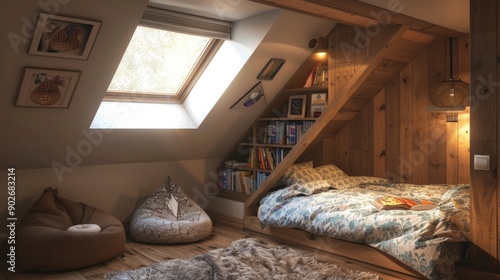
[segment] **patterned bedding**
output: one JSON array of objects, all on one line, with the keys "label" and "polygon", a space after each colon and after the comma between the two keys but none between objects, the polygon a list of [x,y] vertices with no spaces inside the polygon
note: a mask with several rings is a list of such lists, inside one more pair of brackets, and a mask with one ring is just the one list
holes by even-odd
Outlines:
[{"label": "patterned bedding", "polygon": [[[429,279],[455,279],[456,275],[454,267],[455,263],[463,260],[470,236],[469,219],[470,212],[469,208],[470,202],[469,185],[427,185],[393,184],[384,179],[371,177],[351,177],[344,174],[331,174],[332,168],[338,173],[335,166],[328,166],[329,171],[309,168],[288,172],[285,176],[286,187],[268,194],[261,200],[260,217],[262,227],[269,226],[297,228],[329,237],[367,244],[392,256],[414,269]],[[433,201],[438,205],[435,209],[424,211],[400,210],[378,210],[370,203],[374,198],[389,194]]]}]

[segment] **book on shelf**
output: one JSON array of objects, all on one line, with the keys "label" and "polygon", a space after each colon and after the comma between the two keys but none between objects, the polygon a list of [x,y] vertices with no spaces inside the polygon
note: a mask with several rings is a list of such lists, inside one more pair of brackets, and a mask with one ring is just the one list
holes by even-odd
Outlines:
[{"label": "book on shelf", "polygon": [[247,194],[251,194],[254,188],[253,185],[253,179],[252,172],[247,170],[242,170],[230,168],[221,168],[219,172],[219,189],[224,190],[235,192]]},{"label": "book on shelf", "polygon": [[436,207],[438,205],[430,201],[424,200],[411,199],[405,197],[393,196],[385,196],[374,199],[371,203],[378,209],[383,210],[399,209],[406,210],[415,210],[417,211],[430,210]]},{"label": "book on shelf", "polygon": [[328,76],[328,67],[324,65],[320,62],[317,62],[313,67],[310,72],[306,79],[303,86],[304,88],[313,87],[323,87],[327,86]]}]

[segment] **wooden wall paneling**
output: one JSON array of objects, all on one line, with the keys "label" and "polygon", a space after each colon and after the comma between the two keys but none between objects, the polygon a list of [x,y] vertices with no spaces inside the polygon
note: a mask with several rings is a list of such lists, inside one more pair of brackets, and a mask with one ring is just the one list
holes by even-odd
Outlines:
[{"label": "wooden wall paneling", "polygon": [[[475,265],[498,269],[499,250],[498,207],[498,198],[497,159],[498,140],[499,135],[498,124],[498,103],[497,94],[498,87],[492,87],[484,82],[489,77],[494,81],[500,81],[497,65],[499,33],[500,28],[497,18],[500,13],[497,1],[493,0],[470,0],[471,21],[470,44],[471,50],[471,100],[470,127],[471,161],[474,155],[479,154],[490,155],[490,162],[494,165],[492,171],[471,170],[472,199],[471,204],[471,234],[472,244],[470,250],[470,263]],[[496,42],[496,44],[490,44],[484,42]]]},{"label": "wooden wall paneling", "polygon": [[444,129],[446,125],[446,113],[442,112],[430,112],[428,115],[428,125],[429,141],[426,145],[425,149],[428,151],[428,184],[441,184],[446,182],[446,157],[446,130]]},{"label": "wooden wall paneling", "polygon": [[344,87],[352,77],[356,71],[355,58],[356,48],[354,44],[353,37],[353,31],[352,27],[346,26],[341,24],[337,24],[335,30],[336,41],[339,42],[337,47],[335,51],[334,62],[336,72],[335,79],[335,93],[330,100],[333,100],[337,95]]},{"label": "wooden wall paneling", "polygon": [[328,41],[328,45],[330,53],[328,57],[328,93],[327,104],[330,104],[335,97],[337,92],[336,88],[338,72],[336,62],[338,59],[338,53],[339,51],[337,46],[338,26],[332,30],[327,39]]},{"label": "wooden wall paneling", "polygon": [[400,138],[400,75],[397,75],[390,83],[386,85],[384,91],[385,91],[386,117],[385,127],[386,139],[386,165],[384,178],[389,179],[395,183],[403,181],[399,172]]},{"label": "wooden wall paneling", "polygon": [[[470,173],[471,170],[470,161],[470,107],[466,107],[466,111],[459,113],[459,143],[458,147],[459,149],[458,153],[459,159],[458,161],[459,165],[459,174],[458,183],[471,184]],[[458,38],[458,77],[462,79],[465,82],[470,83],[470,35],[465,35]]]},{"label": "wooden wall paneling", "polygon": [[348,173],[349,173],[349,158],[351,157],[350,152],[350,146],[349,135],[350,127],[348,123],[333,139],[334,151],[333,156],[333,160],[334,164],[338,166],[341,169]]},{"label": "wooden wall paneling", "polygon": [[446,160],[446,184],[457,184],[458,182],[458,139],[458,122],[446,122],[446,155],[447,153]]},{"label": "wooden wall paneling", "polygon": [[414,59],[412,63],[412,84],[413,102],[410,104],[406,104],[403,108],[413,106],[413,120],[412,145],[411,158],[410,156],[412,167],[412,183],[417,184],[428,184],[428,158],[430,151],[428,151],[427,144],[429,140],[428,129],[428,118],[429,112],[427,111],[428,101],[428,54],[428,49],[424,48]]},{"label": "wooden wall paneling", "polygon": [[412,175],[413,171],[412,155],[413,143],[412,138],[414,129],[413,126],[413,83],[412,63],[409,63],[400,73],[400,116],[400,145],[398,173],[403,181],[404,182],[413,182],[413,177]]},{"label": "wooden wall paneling", "polygon": [[364,130],[362,114],[358,113],[351,121],[349,125],[349,133],[348,137],[349,141],[349,159],[348,174],[351,176],[357,176],[361,175],[363,171],[362,168],[363,155],[362,150],[362,146],[363,128]]},{"label": "wooden wall paneling", "polygon": [[[440,184],[446,182],[446,128],[446,113],[442,112],[431,112],[428,116],[429,141],[427,149],[429,150],[429,169],[429,175],[428,177],[429,183],[438,183]],[[441,82],[447,77],[448,70],[447,57],[447,47],[445,39],[435,38],[428,47],[428,89],[430,93],[432,87]],[[427,103],[431,106],[430,102]]]},{"label": "wooden wall paneling", "polygon": [[458,183],[465,184],[470,184],[471,182],[470,173],[471,169],[470,160],[471,155],[470,150],[470,109],[468,106],[465,111],[459,113],[458,120]]},{"label": "wooden wall paneling", "polygon": [[385,87],[373,98],[373,156],[373,176],[385,178],[386,164],[386,136],[386,113],[385,94],[386,96]]},{"label": "wooden wall paneling", "polygon": [[365,175],[373,176],[374,168],[374,145],[373,147],[374,139],[374,132],[373,113],[374,115],[373,98],[364,109],[360,112],[363,121],[362,140],[362,144],[361,148],[362,154],[362,160],[361,165],[362,167],[360,175]]}]

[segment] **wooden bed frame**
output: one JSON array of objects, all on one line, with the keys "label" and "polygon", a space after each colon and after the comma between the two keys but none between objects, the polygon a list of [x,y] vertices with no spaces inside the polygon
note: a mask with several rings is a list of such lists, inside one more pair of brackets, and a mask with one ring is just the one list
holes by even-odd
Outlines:
[{"label": "wooden bed frame", "polygon": [[243,223],[243,227],[247,230],[258,233],[267,235],[294,245],[304,247],[313,252],[325,252],[336,255],[342,260],[346,262],[353,262],[360,263],[363,267],[367,267],[372,270],[377,271],[404,279],[426,279],[421,274],[392,257],[376,249],[364,244],[356,243],[327,237],[310,233],[299,229],[271,227],[267,226],[262,228],[258,217],[252,216],[245,216]]}]

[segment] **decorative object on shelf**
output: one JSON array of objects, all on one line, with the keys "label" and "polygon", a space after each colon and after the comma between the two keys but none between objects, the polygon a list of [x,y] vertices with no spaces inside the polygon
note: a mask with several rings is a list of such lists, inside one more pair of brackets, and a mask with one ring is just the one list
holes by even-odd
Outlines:
[{"label": "decorative object on shelf", "polygon": [[460,111],[465,110],[465,106],[467,106],[469,102],[469,85],[460,79],[453,76],[453,63],[454,59],[453,46],[454,42],[453,38],[449,38],[449,56],[450,66],[449,71],[450,77],[432,87],[429,95],[429,99],[433,106],[428,106],[428,111],[445,111],[449,112],[454,111]]},{"label": "decorative object on shelf", "polygon": [[271,58],[264,67],[259,74],[258,73],[257,79],[262,80],[272,80],[279,71],[283,65],[284,65],[285,61],[284,59]]},{"label": "decorative object on shelf", "polygon": [[88,59],[92,46],[96,38],[101,25],[100,22],[72,18],[55,15],[40,13],[29,52],[29,54],[64,58],[81,59],[85,60]]},{"label": "decorative object on shelf", "polygon": [[304,118],[305,116],[306,100],[307,95],[293,95],[289,97],[288,108],[288,118]]},{"label": "decorative object on shelf", "polygon": [[55,70],[49,69],[25,68],[16,105],[16,106],[33,107],[58,108],[68,108],[78,81],[81,72],[77,71]]},{"label": "decorative object on shelf", "polygon": [[260,104],[264,104],[264,106],[267,106],[267,104],[262,84],[260,81],[254,86],[231,106],[230,109],[237,108],[247,108],[252,107],[258,103]]},{"label": "decorative object on shelf", "polygon": [[317,118],[320,116],[325,109],[327,104],[327,94],[325,93],[311,93],[310,112],[310,117]]}]

